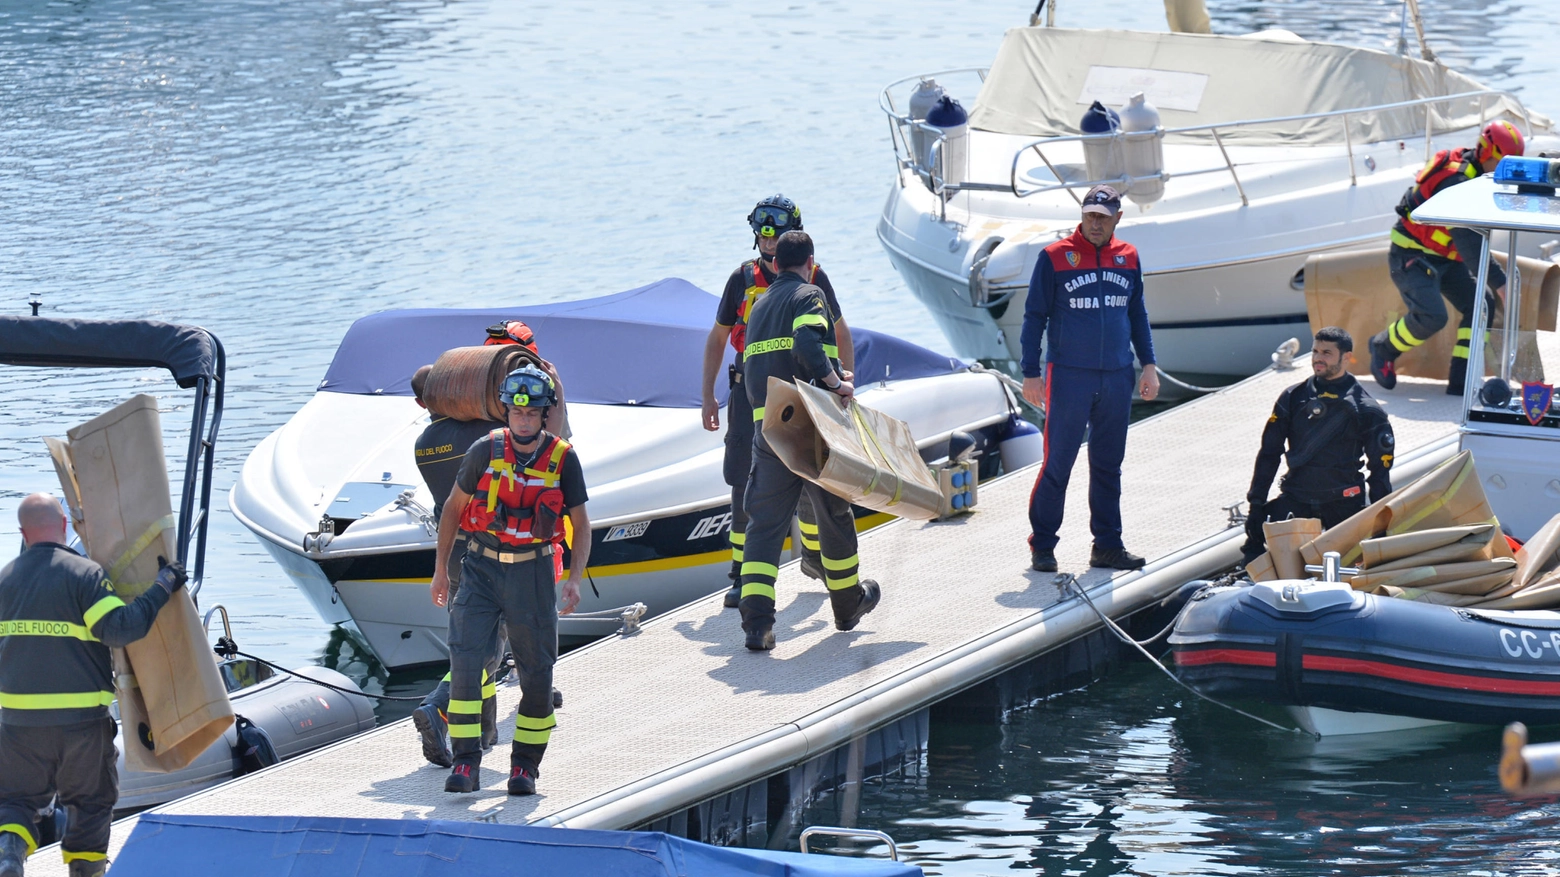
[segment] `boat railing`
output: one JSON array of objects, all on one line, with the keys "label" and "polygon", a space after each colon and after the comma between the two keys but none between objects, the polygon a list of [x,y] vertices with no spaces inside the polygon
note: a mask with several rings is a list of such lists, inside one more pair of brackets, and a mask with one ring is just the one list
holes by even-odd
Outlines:
[{"label": "boat railing", "polygon": [[[906,169],[915,172],[938,197],[943,207],[958,192],[985,191],[1010,193],[1019,199],[1063,189],[1081,203],[1079,190],[1106,183],[1129,191],[1133,183],[1168,182],[1174,177],[1228,173],[1243,206],[1250,203],[1239,169],[1262,163],[1233,161],[1224,142],[1224,135],[1241,128],[1288,124],[1326,119],[1339,119],[1351,187],[1359,183],[1351,116],[1424,108],[1423,138],[1426,161],[1432,156],[1432,139],[1437,132],[1434,117],[1434,105],[1462,101],[1478,101],[1480,127],[1486,122],[1492,101],[1510,97],[1520,109],[1526,133],[1531,137],[1532,123],[1526,107],[1510,91],[1480,90],[1316,113],[1262,118],[1144,131],[1052,136],[1030,140],[1015,148],[1006,184],[965,180],[949,181],[946,164],[947,130],[913,118],[896,107],[891,90],[912,81],[974,73],[983,83],[990,68],[959,68],[909,77],[888,84],[880,96],[880,107],[889,119],[900,185],[906,185]],[[1084,180],[1068,180],[1046,153],[1047,148],[1073,143],[1107,142],[1118,145],[1131,139],[1202,135],[1210,138],[1219,151],[1220,161],[1208,167],[1168,172],[1162,167],[1154,173],[1134,176],[1128,174]],[[1025,156],[1032,151],[1057,182],[1053,184],[1024,185],[1020,179]],[[913,131],[931,142],[924,162],[913,146]]]}]

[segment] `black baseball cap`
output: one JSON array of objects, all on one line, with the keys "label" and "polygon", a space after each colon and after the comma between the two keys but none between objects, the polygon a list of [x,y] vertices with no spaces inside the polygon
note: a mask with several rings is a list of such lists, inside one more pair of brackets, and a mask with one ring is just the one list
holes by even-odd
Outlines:
[{"label": "black baseball cap", "polygon": [[1082,201],[1082,213],[1098,213],[1113,216],[1121,211],[1121,199],[1119,193],[1112,187],[1108,185],[1097,185],[1088,190]]}]

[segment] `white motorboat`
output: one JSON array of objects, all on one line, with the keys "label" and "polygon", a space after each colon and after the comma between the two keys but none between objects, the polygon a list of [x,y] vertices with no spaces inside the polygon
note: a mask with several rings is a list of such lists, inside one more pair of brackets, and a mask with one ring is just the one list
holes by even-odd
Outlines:
[{"label": "white motorboat", "polygon": [[[1129,200],[1117,234],[1140,250],[1158,361],[1171,371],[1245,376],[1267,365],[1274,349],[1289,337],[1308,337],[1302,268],[1311,254],[1384,246],[1399,200],[1415,174],[1436,150],[1474,145],[1484,123],[1506,118],[1528,135],[1547,133],[1551,124],[1515,99],[1434,62],[1363,48],[1308,41],[1280,29],[1239,36],[1023,27],[1009,30],[990,69],[956,70],[903,79],[885,88],[879,103],[889,118],[898,171],[878,224],[878,237],[911,290],[930,310],[960,356],[997,362],[1016,360],[1027,286],[1041,248],[1072,233],[1078,221],[1078,199],[1089,186],[1103,182],[1118,186]],[[1080,135],[1081,119],[1096,101],[1120,112],[1121,127],[1109,133]],[[940,88],[963,97],[979,87],[964,125],[960,110],[927,113]],[[1159,114],[1123,108],[1139,92]],[[1538,255],[1539,240],[1523,255]]]},{"label": "white motorboat", "polygon": [[[287,423],[256,446],[230,494],[230,508],[287,571],[326,622],[353,625],[387,668],[446,661],[446,611],[432,605],[428,592],[436,540],[429,510],[434,503],[415,466],[413,444],[430,419],[409,393],[409,376],[448,348],[481,342],[485,327],[505,319],[525,319],[563,380],[573,438],[589,486],[593,539],[589,582],[577,613],[561,619],[560,636],[574,642],[610,634],[622,623],[617,609],[639,603],[655,614],[727,586],[730,492],[722,477],[723,434],[701,428],[699,379],[704,339],[713,320],[716,298],[682,280],[669,279],[632,291],[595,299],[501,310],[402,310],[366,316],[349,328],[317,393]],[[886,335],[854,328],[860,400],[908,423],[929,461],[945,455],[948,439],[955,430],[974,434],[990,474],[1005,439],[1012,453],[1035,454],[1033,428],[1017,420],[1015,400],[997,376]],[[863,525],[886,519],[863,516]]]}]

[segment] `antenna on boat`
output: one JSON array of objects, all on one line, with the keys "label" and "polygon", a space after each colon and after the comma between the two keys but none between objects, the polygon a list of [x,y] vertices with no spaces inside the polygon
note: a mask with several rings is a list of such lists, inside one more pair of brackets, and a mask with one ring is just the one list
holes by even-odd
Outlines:
[{"label": "antenna on boat", "polygon": [[[1426,42],[1424,28],[1418,0],[1404,0],[1404,15],[1406,19],[1411,20],[1415,31],[1422,59],[1434,63],[1439,63],[1438,59]],[[1399,53],[1406,53],[1406,39],[1404,34],[1400,32]]]}]

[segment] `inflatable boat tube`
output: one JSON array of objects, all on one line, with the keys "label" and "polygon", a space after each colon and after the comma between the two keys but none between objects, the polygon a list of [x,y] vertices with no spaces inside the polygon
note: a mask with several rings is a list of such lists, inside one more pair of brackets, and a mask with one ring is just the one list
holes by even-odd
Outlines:
[{"label": "inflatable boat tube", "polygon": [[[280,759],[290,758],[341,740],[374,727],[376,720],[370,698],[334,691],[310,680],[317,680],[352,691],[360,690],[351,679],[333,670],[312,665],[295,669],[296,676],[278,673],[249,660],[235,659],[223,662],[218,669],[229,688],[234,711],[266,736]],[[120,796],[115,810],[140,809],[173,800],[249,772],[241,752],[239,730],[235,725],[186,767],[166,774],[127,770],[124,759],[125,742],[118,738]]]},{"label": "inflatable boat tube", "polygon": [[1457,608],[1361,593],[1342,583],[1282,580],[1251,585],[1207,589],[1195,595],[1170,636],[1177,676],[1197,690],[1219,700],[1254,700],[1282,706],[1311,706],[1347,712],[1374,713],[1437,721],[1498,725],[1519,720],[1531,726],[1560,723],[1560,613],[1549,611],[1501,611]]}]

